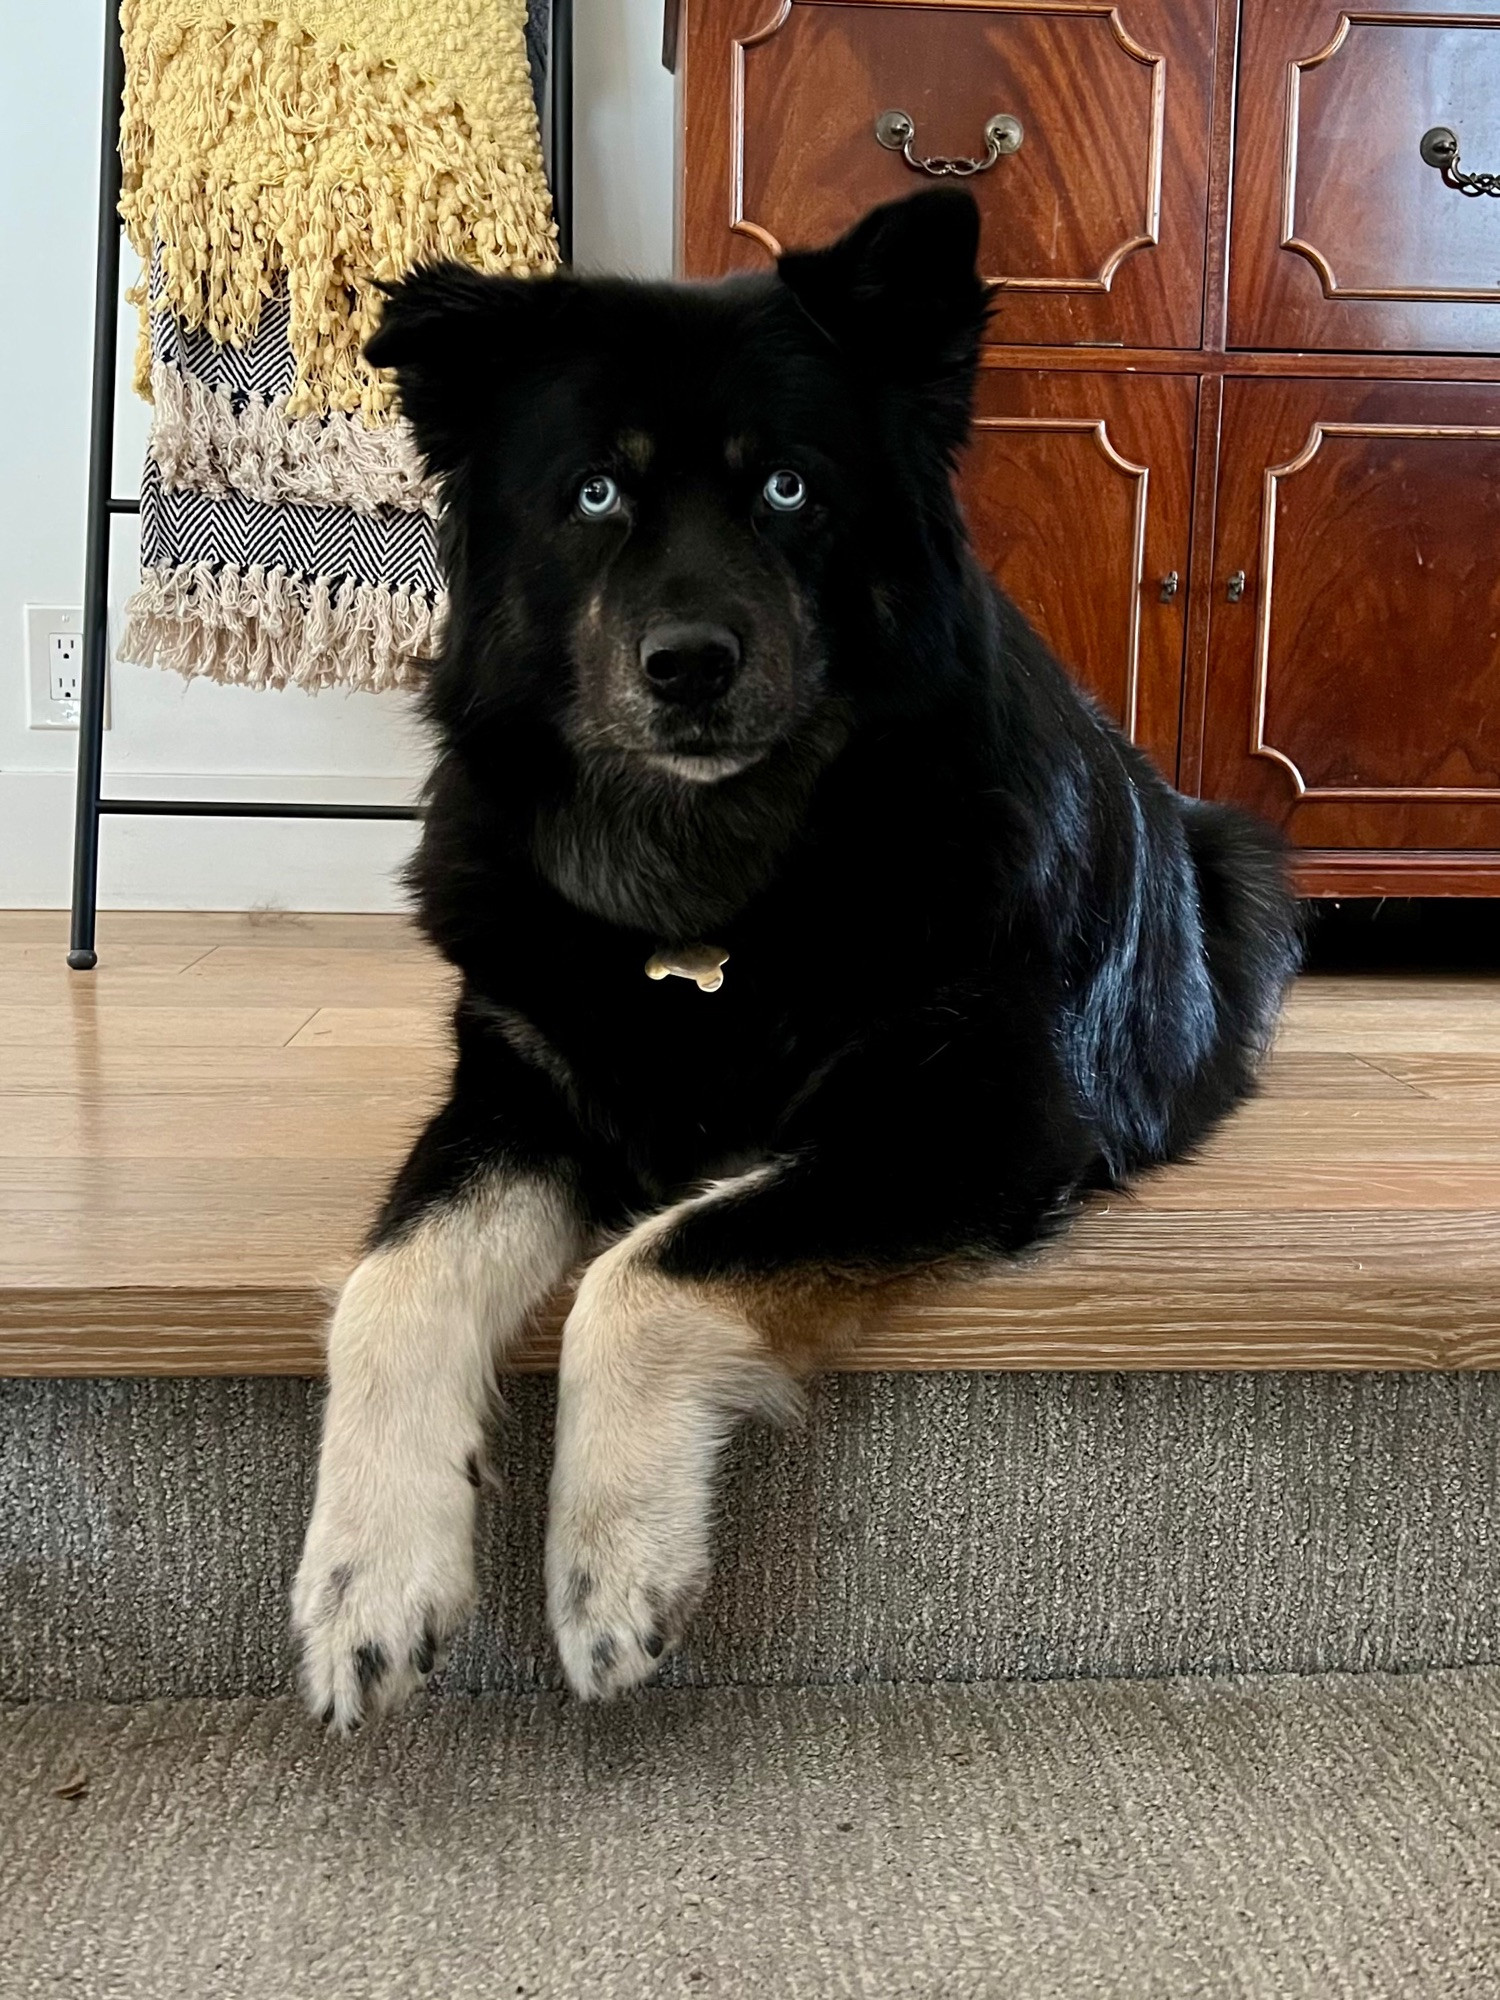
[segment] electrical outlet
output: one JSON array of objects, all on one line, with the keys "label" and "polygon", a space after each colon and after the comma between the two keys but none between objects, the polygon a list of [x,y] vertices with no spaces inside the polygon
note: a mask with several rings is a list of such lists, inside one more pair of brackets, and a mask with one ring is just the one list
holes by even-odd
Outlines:
[{"label": "electrical outlet", "polygon": [[[83,618],[80,609],[25,606],[28,683],[28,726],[33,729],[77,730],[79,723],[83,661]],[[106,672],[104,726],[110,725],[108,676]]]},{"label": "electrical outlet", "polygon": [[78,703],[81,697],[82,636],[76,632],[54,632],[48,633],[49,695],[51,704]]}]

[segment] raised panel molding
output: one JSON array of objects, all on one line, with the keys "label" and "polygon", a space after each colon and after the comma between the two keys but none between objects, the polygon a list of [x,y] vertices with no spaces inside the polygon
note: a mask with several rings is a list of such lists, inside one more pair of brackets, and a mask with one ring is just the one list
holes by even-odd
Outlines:
[{"label": "raised panel molding", "polygon": [[[1500,21],[1477,21],[1470,15],[1440,12],[1416,14],[1381,11],[1342,12],[1331,39],[1315,53],[1288,63],[1286,131],[1283,167],[1281,248],[1303,257],[1316,272],[1325,297],[1331,300],[1474,303],[1500,303],[1500,283],[1490,287],[1380,286],[1340,285],[1330,252],[1300,235],[1296,215],[1303,76],[1329,62],[1349,46],[1352,31],[1360,27],[1449,28],[1500,33]],[[1420,134],[1413,132],[1413,149]]]},{"label": "raised panel molding", "polygon": [[1106,419],[1019,416],[975,419],[975,432],[1048,433],[1071,433],[1090,437],[1111,469],[1133,483],[1130,570],[1133,585],[1127,637],[1122,728],[1132,740],[1136,738],[1139,709],[1141,620],[1141,586],[1144,572],[1150,469],[1125,457],[1111,440]]},{"label": "raised panel molding", "polygon": [[744,211],[744,174],[746,131],[746,68],[748,50],[764,45],[783,29],[792,16],[794,0],[780,0],[771,17],[763,26],[744,38],[736,39],[732,46],[731,179],[730,231],[757,241],[773,260],[779,258],[785,246],[767,229],[746,217]]},{"label": "raised panel molding", "polygon": [[[1123,25],[1118,7],[1091,0],[1052,0],[1052,4],[1032,4],[1032,0],[944,0],[944,11],[1023,17],[1061,17],[1103,21],[1125,58],[1151,71],[1151,90],[1145,146],[1146,169],[1140,228],[1106,252],[1094,274],[1059,277],[991,277],[989,281],[997,291],[1012,293],[1108,293],[1121,266],[1133,253],[1159,245],[1165,122],[1166,58],[1142,47]],[[774,260],[785,248],[768,227],[745,214],[744,184],[748,55],[780,34],[798,11],[804,13],[830,0],[780,0],[763,26],[733,43],[731,139],[731,231],[757,242]],[[903,0],[860,0],[865,7],[903,4]],[[926,183],[924,177],[912,174],[913,189]]]},{"label": "raised panel molding", "polygon": [[1294,759],[1266,738],[1266,714],[1271,668],[1270,654],[1275,575],[1277,501],[1281,486],[1313,463],[1327,439],[1488,440],[1500,445],[1500,426],[1418,425],[1315,421],[1301,450],[1287,462],[1266,468],[1263,489],[1259,583],[1255,651],[1255,672],[1250,753],[1285,768],[1297,798],[1308,802],[1493,801],[1500,797],[1500,786],[1466,787],[1440,786],[1411,787],[1389,786],[1328,787],[1308,784]]}]

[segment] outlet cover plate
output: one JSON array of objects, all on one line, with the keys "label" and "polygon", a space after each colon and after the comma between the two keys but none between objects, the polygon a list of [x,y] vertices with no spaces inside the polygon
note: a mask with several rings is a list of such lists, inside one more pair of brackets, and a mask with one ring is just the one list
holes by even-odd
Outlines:
[{"label": "outlet cover plate", "polygon": [[[51,693],[55,658],[54,637],[74,640],[81,656],[83,621],[82,611],[76,607],[65,608],[25,605],[28,708],[28,728],[44,730],[78,730],[80,704],[78,700],[55,699]],[[110,728],[109,674],[105,674],[104,728]]]}]

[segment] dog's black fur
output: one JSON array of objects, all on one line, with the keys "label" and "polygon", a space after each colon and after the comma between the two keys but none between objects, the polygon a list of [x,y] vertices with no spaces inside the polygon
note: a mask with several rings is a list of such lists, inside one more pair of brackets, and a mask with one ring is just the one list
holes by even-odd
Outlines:
[{"label": "dog's black fur", "polygon": [[[426,932],[463,974],[454,1094],[402,1172],[375,1232],[382,1241],[487,1166],[510,1162],[566,1178],[596,1222],[613,1225],[752,1161],[781,1162],[776,1177],[686,1217],[662,1250],[667,1274],[703,1278],[814,1266],[868,1273],[1020,1252],[1086,1191],[1184,1154],[1250,1089],[1296,957],[1296,927],[1277,841],[1239,813],[1180,797],[1077,690],[974,560],[952,488],[986,314],[971,199],[935,191],[877,211],[831,249],[783,257],[774,275],[694,287],[556,278],[520,282],[428,267],[393,289],[369,358],[396,369],[403,406],[441,486],[452,617],[426,705],[440,745],[413,882]],[[643,976],[652,952],[695,941],[728,950],[722,991]],[[779,470],[799,475],[805,504],[779,510],[764,489]],[[615,485],[620,506],[587,519],[578,496],[607,500]]]}]

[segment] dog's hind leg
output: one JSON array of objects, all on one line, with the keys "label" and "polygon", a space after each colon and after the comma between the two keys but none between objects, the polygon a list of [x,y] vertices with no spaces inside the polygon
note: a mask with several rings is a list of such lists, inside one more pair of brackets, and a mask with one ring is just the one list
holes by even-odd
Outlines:
[{"label": "dog's hind leg", "polygon": [[509,1114],[502,1123],[472,1089],[458,1091],[419,1141],[375,1230],[372,1246],[343,1289],[328,1334],[329,1385],[315,1503],[293,1595],[293,1624],[301,1649],[304,1692],[313,1712],[342,1732],[404,1697],[434,1670],[441,1647],[473,1605],[476,1497],[495,1365],[579,1254],[584,1230],[570,1165],[534,1144],[518,1146]]}]

